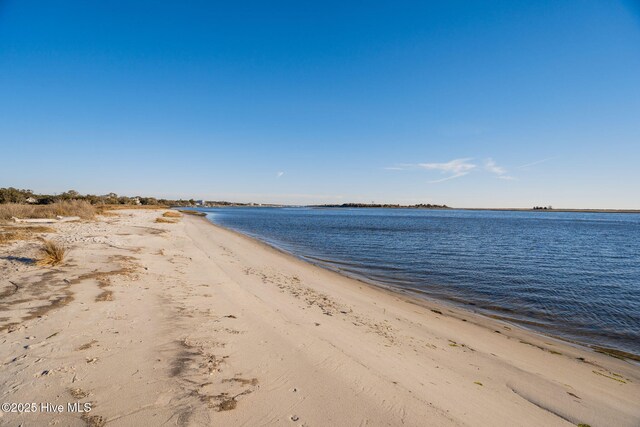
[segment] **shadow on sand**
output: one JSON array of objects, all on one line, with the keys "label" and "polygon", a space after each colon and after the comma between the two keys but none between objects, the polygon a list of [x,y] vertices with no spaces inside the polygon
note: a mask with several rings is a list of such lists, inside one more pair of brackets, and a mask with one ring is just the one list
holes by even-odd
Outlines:
[{"label": "shadow on sand", "polygon": [[19,262],[25,264],[31,265],[36,263],[36,259],[32,258],[25,257],[7,256],[2,256],[0,259],[11,261]]}]

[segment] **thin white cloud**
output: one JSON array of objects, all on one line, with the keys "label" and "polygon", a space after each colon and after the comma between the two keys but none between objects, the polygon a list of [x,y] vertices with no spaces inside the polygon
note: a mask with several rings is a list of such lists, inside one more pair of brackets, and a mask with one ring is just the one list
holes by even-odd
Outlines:
[{"label": "thin white cloud", "polygon": [[507,171],[504,167],[498,165],[491,157],[485,160],[484,167],[486,171],[496,175],[498,179],[509,180],[514,180],[515,178],[509,175]]},{"label": "thin white cloud", "polygon": [[415,164],[411,164],[401,163],[400,164],[396,164],[392,166],[384,167],[385,170],[406,170],[417,169],[419,165]]},{"label": "thin white cloud", "polygon": [[506,171],[503,167],[498,166],[495,161],[491,158],[487,158],[485,162],[485,169],[490,172],[499,175],[503,175],[507,172]]},{"label": "thin white cloud", "polygon": [[284,172],[283,171],[279,171],[278,173],[277,171],[276,177],[279,178],[283,176],[284,174]]},{"label": "thin white cloud", "polygon": [[550,157],[548,158],[547,158],[529,163],[521,165],[516,167],[516,169],[522,169],[527,168],[531,166],[537,165],[548,161],[556,159],[558,157]]},{"label": "thin white cloud", "polygon": [[413,170],[417,169],[434,170],[439,171],[443,174],[450,175],[440,179],[429,181],[429,183],[437,183],[461,177],[467,174],[478,166],[470,162],[472,158],[459,158],[461,159],[456,159],[443,163],[428,163],[406,164],[397,164],[383,168],[386,170]]},{"label": "thin white cloud", "polygon": [[419,163],[418,166],[425,169],[434,170],[439,170],[446,173],[452,173],[456,174],[461,173],[467,173],[476,167],[476,165],[470,162],[471,158],[462,158],[460,159],[455,159],[445,163]]},{"label": "thin white cloud", "polygon": [[450,180],[461,177],[467,174],[468,173],[463,173],[455,175],[454,175],[440,179],[428,181],[430,184],[438,183]]},{"label": "thin white cloud", "polygon": [[[472,162],[473,158],[461,158],[455,159],[448,162],[438,163],[397,164],[384,169],[388,170],[404,170],[419,169],[439,171],[445,175],[443,178],[427,181],[432,184],[443,182],[462,177],[472,172],[478,168],[478,165]],[[488,172],[496,176],[496,178],[504,180],[515,180],[515,178],[508,173],[507,169],[499,165],[491,158],[487,158],[484,162],[483,169]]]},{"label": "thin white cloud", "polygon": [[449,176],[441,179],[430,181],[430,183],[435,183],[442,182],[461,177],[466,175],[478,166],[470,162],[472,158],[462,158],[460,159],[455,159],[445,163],[420,163],[417,165],[421,168],[429,170],[437,170],[445,174],[449,174]]}]

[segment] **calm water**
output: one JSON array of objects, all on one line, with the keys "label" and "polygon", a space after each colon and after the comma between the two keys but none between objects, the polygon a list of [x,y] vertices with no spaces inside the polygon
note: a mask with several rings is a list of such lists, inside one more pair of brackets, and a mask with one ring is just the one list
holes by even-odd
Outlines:
[{"label": "calm water", "polygon": [[274,208],[223,208],[204,210],[213,222],[258,238],[310,261],[368,281],[400,288],[429,296],[471,305],[477,310],[499,315],[532,328],[581,342],[600,345],[640,354],[640,214],[612,214],[541,212],[511,212],[435,210]]}]

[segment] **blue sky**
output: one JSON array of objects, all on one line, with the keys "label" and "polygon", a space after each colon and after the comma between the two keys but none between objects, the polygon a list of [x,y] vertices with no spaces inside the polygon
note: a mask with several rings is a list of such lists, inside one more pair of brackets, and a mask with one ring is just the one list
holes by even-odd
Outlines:
[{"label": "blue sky", "polygon": [[560,1],[321,2],[109,1],[0,1],[0,186],[28,187],[38,192],[61,192],[72,188],[82,192],[286,203],[374,202],[439,203],[462,207],[526,207],[540,204],[561,207],[640,208],[640,5],[630,1]]}]

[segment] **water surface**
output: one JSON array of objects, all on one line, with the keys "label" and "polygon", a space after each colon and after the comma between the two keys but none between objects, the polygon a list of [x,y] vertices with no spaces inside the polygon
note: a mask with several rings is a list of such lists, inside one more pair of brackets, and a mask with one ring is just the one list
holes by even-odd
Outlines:
[{"label": "water surface", "polygon": [[583,343],[603,346],[640,354],[640,214],[388,209],[243,208],[202,209],[213,222],[257,238],[312,262],[364,280],[466,305],[485,313],[497,315],[538,330]]}]

